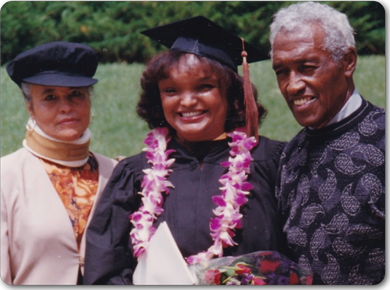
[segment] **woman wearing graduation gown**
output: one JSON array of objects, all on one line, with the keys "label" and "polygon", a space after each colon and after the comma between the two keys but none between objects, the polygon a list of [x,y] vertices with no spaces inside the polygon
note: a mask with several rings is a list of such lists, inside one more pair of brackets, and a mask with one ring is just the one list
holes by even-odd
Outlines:
[{"label": "woman wearing graduation gown", "polygon": [[[280,156],[284,143],[257,136],[258,123],[265,111],[261,105],[256,103],[252,90],[245,92],[248,96],[244,99],[244,81],[237,73],[237,66],[243,62],[241,56],[243,45],[248,55],[248,62],[261,60],[267,57],[254,47],[205,18],[197,17],[147,30],[144,34],[172,49],[153,58],[143,74],[141,82],[143,91],[136,110],[153,130],[145,141],[148,146],[147,151],[123,160],[119,163],[105,189],[87,233],[87,246],[85,284],[131,284],[134,270],[137,264],[137,257],[147,250],[147,243],[161,222],[166,221],[182,255],[191,263],[222,256],[235,256],[262,250],[273,250],[283,253],[284,237],[277,212],[274,191],[276,173]],[[235,174],[226,163],[234,157],[229,151],[242,150]],[[231,214],[229,229],[223,228],[228,214],[224,211],[229,203],[237,210]],[[230,186],[241,189],[235,196],[237,203],[226,201]],[[241,139],[248,147],[246,151],[233,146]],[[164,35],[170,35],[171,39],[164,39]],[[154,190],[161,194],[152,196]],[[163,268],[164,261],[160,261]]]}]

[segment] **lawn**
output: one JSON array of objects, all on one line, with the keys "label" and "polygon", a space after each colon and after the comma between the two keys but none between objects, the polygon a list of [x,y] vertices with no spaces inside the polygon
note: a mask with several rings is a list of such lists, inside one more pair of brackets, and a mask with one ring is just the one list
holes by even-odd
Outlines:
[{"label": "lawn", "polygon": [[[149,130],[145,122],[136,115],[135,108],[140,90],[139,80],[144,67],[140,64],[101,64],[95,76],[99,81],[95,86],[92,102],[92,110],[94,117],[90,128],[92,132],[91,149],[96,152],[112,157],[120,155],[129,156],[140,152],[143,147],[143,139]],[[292,116],[279,91],[270,61],[264,61],[251,65],[251,79],[258,89],[260,102],[267,108],[268,113],[260,129],[259,133],[273,139],[288,141],[301,129]],[[11,153],[21,147],[25,132],[25,126],[28,116],[20,90],[9,78],[3,66],[0,70],[1,93],[0,98],[0,150],[1,156]],[[385,56],[373,56],[369,57],[358,57],[358,68],[355,74],[355,84],[360,93],[368,100],[381,107],[385,108]]]}]

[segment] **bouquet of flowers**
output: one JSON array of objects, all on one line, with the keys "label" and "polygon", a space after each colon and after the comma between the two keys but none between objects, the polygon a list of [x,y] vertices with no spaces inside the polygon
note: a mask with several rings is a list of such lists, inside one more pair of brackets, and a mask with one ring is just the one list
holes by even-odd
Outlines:
[{"label": "bouquet of flowers", "polygon": [[310,285],[312,282],[312,273],[287,258],[279,253],[274,251],[261,251],[235,257],[231,256],[213,259],[208,261],[198,263],[189,266],[190,270],[197,279],[197,285]]}]

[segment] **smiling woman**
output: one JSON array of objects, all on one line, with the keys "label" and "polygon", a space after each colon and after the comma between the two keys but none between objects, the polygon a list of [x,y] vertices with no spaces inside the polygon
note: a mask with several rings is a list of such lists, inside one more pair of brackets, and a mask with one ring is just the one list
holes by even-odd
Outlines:
[{"label": "smiling woman", "polygon": [[[257,97],[248,77],[242,79],[237,72],[237,66],[266,58],[265,54],[204,17],[195,17],[142,32],[171,49],[154,57],[147,66],[141,78],[142,91],[137,108],[138,115],[144,119],[152,130],[145,139],[146,148],[139,154],[125,159],[118,164],[103,194],[87,232],[87,242],[85,284],[179,284],[175,271],[167,267],[167,276],[146,281],[142,275],[133,276],[136,266],[151,268],[143,263],[157,227],[166,222],[181,253],[189,265],[225,256],[237,256],[247,253],[264,250],[284,251],[284,238],[277,214],[274,189],[276,172],[281,152],[286,144],[257,135],[258,125],[266,110],[257,102]],[[164,247],[158,251],[167,251]]]},{"label": "smiling woman", "polygon": [[[226,69],[226,66],[216,60],[196,54],[192,54],[179,50],[171,50],[158,55],[151,60],[143,74],[141,81],[141,85],[143,90],[137,108],[137,112],[148,124],[150,128],[163,127],[169,128],[172,134],[176,134],[176,130],[172,126],[166,119],[167,117],[164,113],[164,108],[162,105],[162,96],[179,96],[176,88],[167,86],[168,84],[181,86],[187,85],[191,82],[193,87],[190,92],[186,92],[186,101],[193,102],[200,99],[200,92],[204,95],[213,94],[217,91],[222,95],[221,100],[224,104],[226,99],[228,108],[223,121],[224,129],[227,133],[235,128],[245,127],[246,111],[246,107],[244,104],[243,80],[234,70]],[[266,112],[264,108],[260,103],[256,103],[259,125]],[[256,88],[252,87],[255,100],[257,98]],[[204,140],[210,140],[203,136],[197,141]],[[172,73],[176,74],[175,78],[171,77]],[[177,76],[181,74],[180,78]]]},{"label": "smiling woman", "polygon": [[225,83],[219,81],[219,77],[211,69],[209,65],[202,63],[194,54],[185,54],[179,61],[177,66],[171,68],[169,73],[170,77],[159,81],[158,84],[163,109],[166,120],[176,132],[178,140],[197,141],[213,140],[222,134],[225,130],[225,121],[227,117],[228,108],[228,104],[226,96],[227,88]]},{"label": "smiling woman", "polygon": [[1,277],[6,284],[19,285],[74,285],[82,283],[84,269],[85,231],[94,209],[94,205],[117,161],[89,151],[90,133],[88,128],[90,121],[90,93],[97,80],[92,78],[97,68],[97,55],[90,47],[81,44],[64,42],[54,42],[39,46],[20,54],[7,65],[7,71],[12,80],[21,88],[30,118],[27,124],[27,131],[23,144],[23,148],[1,158]]}]

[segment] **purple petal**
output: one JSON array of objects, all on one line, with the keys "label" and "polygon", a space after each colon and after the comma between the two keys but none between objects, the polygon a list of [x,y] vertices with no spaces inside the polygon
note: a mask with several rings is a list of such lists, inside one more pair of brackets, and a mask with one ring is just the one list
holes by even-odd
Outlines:
[{"label": "purple petal", "polygon": [[218,218],[211,218],[210,221],[210,228],[212,231],[216,231],[220,229],[221,227],[221,220]]},{"label": "purple petal", "polygon": [[241,190],[245,191],[249,191],[253,189],[253,185],[251,183],[247,182],[243,182],[241,186]]},{"label": "purple petal", "polygon": [[219,196],[213,196],[212,199],[215,204],[219,206],[224,207],[226,206],[226,202],[222,196],[218,195]]},{"label": "purple petal", "polygon": [[230,161],[224,161],[226,162],[221,162],[220,165],[224,167],[228,167],[232,164],[231,163]]},{"label": "purple petal", "polygon": [[241,194],[238,194],[234,200],[234,201],[240,206],[246,203],[247,201],[247,197],[246,199],[245,195]]}]

